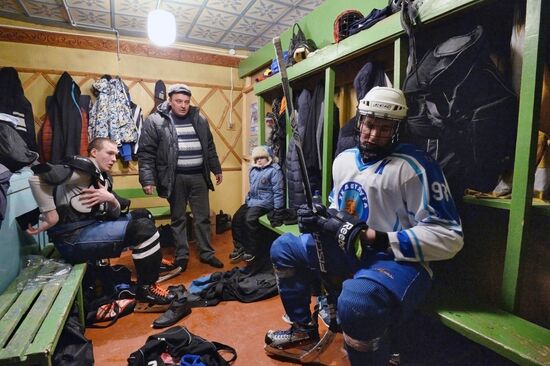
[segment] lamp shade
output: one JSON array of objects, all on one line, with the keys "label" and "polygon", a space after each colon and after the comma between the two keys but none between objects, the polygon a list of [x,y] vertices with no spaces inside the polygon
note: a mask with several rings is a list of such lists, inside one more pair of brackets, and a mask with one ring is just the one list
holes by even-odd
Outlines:
[{"label": "lamp shade", "polygon": [[155,45],[162,46],[167,46],[173,43],[176,37],[176,24],[174,15],[167,11],[159,9],[151,11],[148,15],[148,34],[149,38]]}]

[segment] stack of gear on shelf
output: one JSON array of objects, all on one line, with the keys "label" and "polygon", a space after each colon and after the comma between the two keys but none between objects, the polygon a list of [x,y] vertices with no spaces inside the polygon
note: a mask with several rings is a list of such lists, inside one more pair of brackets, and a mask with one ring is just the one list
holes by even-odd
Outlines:
[{"label": "stack of gear on shelf", "polygon": [[289,44],[288,55],[290,56],[289,63],[287,63],[289,66],[293,64],[301,61],[306,58],[317,49],[315,42],[311,39],[307,39],[299,24],[295,23],[292,29],[292,35]]},{"label": "stack of gear on shelf", "polygon": [[[408,74],[404,83],[404,89],[409,107],[407,139],[426,151],[438,161],[444,172],[452,193],[461,196],[467,188],[489,193],[497,184],[499,176],[511,168],[513,164],[517,126],[518,104],[516,95],[496,67],[489,56],[490,48],[482,26],[477,26],[470,32],[452,37],[430,49],[418,63],[410,64]],[[409,36],[414,38],[413,27],[409,27],[408,32]],[[410,54],[414,55],[417,50],[410,50]],[[414,40],[409,43],[414,45]]]}]

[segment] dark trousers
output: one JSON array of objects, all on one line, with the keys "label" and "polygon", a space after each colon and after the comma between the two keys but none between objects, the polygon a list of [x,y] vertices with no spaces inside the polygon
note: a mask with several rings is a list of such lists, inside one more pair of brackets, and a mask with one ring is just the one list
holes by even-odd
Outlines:
[{"label": "dark trousers", "polygon": [[262,226],[257,219],[271,210],[261,207],[250,207],[243,203],[233,216],[232,223],[232,232],[235,248],[243,248],[245,252],[257,256],[266,257],[269,252],[270,236],[266,234],[267,229]]},{"label": "dark trousers", "polygon": [[186,212],[187,206],[189,203],[195,222],[195,232],[200,259],[207,260],[214,256],[214,250],[211,245],[210,221],[209,216],[210,212],[209,203],[209,190],[202,174],[176,174],[176,179],[173,191],[168,200],[170,204],[171,214],[171,225],[175,239],[176,249],[175,256],[177,260],[188,260],[189,256],[189,244],[187,238],[188,225],[193,224],[186,221]]}]

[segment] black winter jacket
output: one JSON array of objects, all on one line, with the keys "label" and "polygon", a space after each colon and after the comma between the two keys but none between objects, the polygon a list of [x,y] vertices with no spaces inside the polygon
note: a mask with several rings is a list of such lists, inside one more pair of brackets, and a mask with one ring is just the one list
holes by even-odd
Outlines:
[{"label": "black winter jacket", "polygon": [[68,73],[64,72],[59,79],[52,97],[47,105],[47,111],[52,127],[52,140],[51,163],[56,164],[60,163],[68,157],[71,157],[80,153],[82,117],[80,106],[78,102],[81,94],[80,88]]},{"label": "black winter jacket", "polygon": [[[139,141],[138,155],[139,167],[139,181],[142,186],[154,185],[160,197],[167,198],[171,195],[175,179],[178,149],[178,139],[175,126],[169,116],[170,107],[168,101],[159,105],[156,112],[148,116],[143,125]],[[210,177],[210,171],[214,174],[221,174],[222,170],[217,154],[212,134],[205,118],[201,116],[198,108],[191,106],[189,111],[192,123],[202,147],[203,162],[203,175],[209,189],[214,191],[214,186]]]},{"label": "black winter jacket", "polygon": [[24,96],[24,91],[16,69],[12,67],[4,67],[0,69],[0,113],[8,114],[18,120],[16,130],[25,141],[29,149],[38,153],[38,147],[36,141],[34,122],[33,109],[31,104],[28,99]]}]

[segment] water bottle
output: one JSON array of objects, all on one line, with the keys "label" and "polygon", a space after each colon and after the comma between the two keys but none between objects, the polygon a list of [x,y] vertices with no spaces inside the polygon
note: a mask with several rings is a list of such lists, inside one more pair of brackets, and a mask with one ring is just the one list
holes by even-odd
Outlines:
[{"label": "water bottle", "polygon": [[316,189],[318,190],[315,190],[313,195],[312,198],[312,203],[315,204],[322,204],[321,193],[320,195],[320,190]]}]

